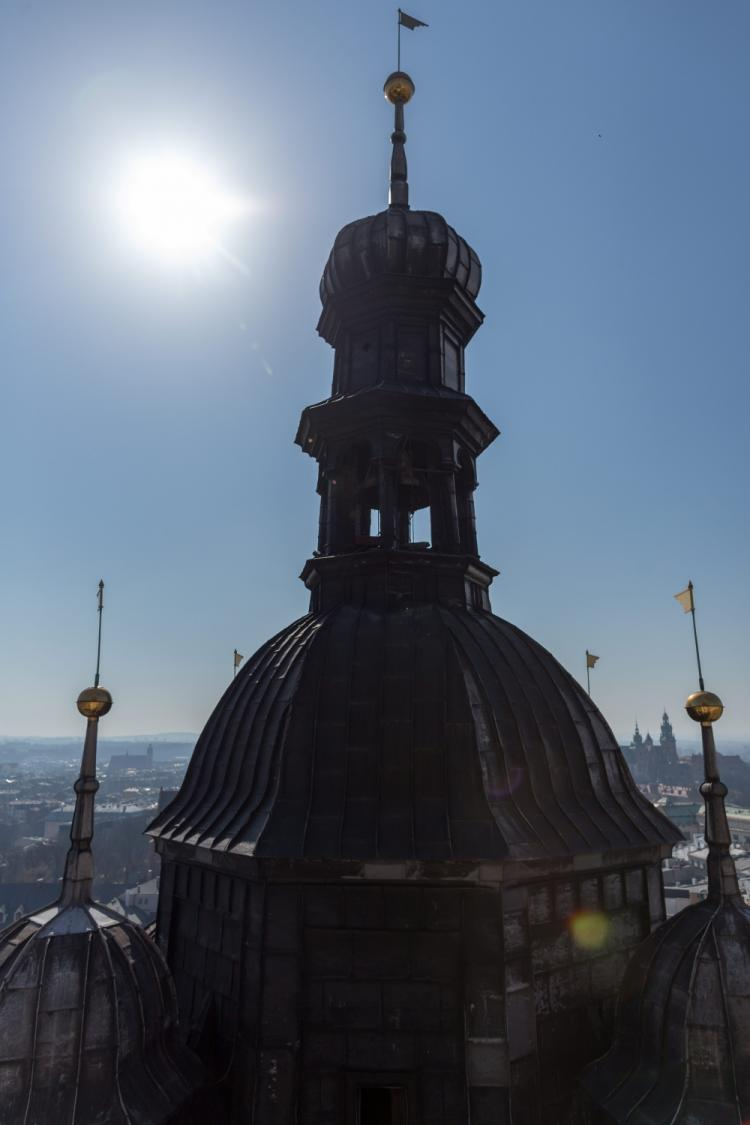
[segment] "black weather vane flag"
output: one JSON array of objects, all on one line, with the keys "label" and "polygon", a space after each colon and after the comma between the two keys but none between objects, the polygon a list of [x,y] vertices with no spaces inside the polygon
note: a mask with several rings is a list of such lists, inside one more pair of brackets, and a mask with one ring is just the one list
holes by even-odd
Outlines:
[{"label": "black weather vane flag", "polygon": [[406,13],[398,7],[397,32],[397,70],[401,70],[401,65],[400,61],[401,55],[401,28],[404,27],[410,30],[414,30],[420,27],[427,27],[428,24]]}]

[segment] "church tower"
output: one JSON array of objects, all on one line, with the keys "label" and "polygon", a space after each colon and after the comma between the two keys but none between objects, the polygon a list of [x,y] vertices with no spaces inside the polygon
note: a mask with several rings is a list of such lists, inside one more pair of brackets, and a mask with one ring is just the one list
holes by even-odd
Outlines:
[{"label": "church tower", "polygon": [[662,718],[659,743],[661,751],[661,765],[671,768],[679,765],[676,741],[668,714],[664,711]]},{"label": "church tower", "polygon": [[[317,331],[335,350],[332,398],[304,411],[296,440],[319,463],[320,521],[318,556],[302,573],[313,594],[312,607],[318,611],[341,600],[342,583],[365,584],[388,604],[428,584],[458,603],[489,609],[488,586],[496,572],[479,561],[473,503],[476,458],[499,435],[495,426],[464,391],[464,349],[484,318],[475,303],[481,281],[481,266],[473,249],[437,213],[409,210],[402,112],[414,89],[407,75],[395,74],[385,88],[396,110],[389,210],[348,225],[337,235],[320,287],[323,310]],[[413,541],[413,519],[421,510],[429,513],[430,541]],[[405,560],[390,553],[410,552]],[[361,552],[354,568],[352,552]]]},{"label": "church tower", "polygon": [[[262,1125],[458,1125],[572,1123],[576,1074],[608,1045],[616,993],[630,949],[664,917],[660,865],[680,833],[637,792],[609,726],[584,690],[534,639],[490,612],[489,587],[496,572],[479,558],[473,507],[477,459],[499,432],[466,390],[464,351],[484,318],[476,303],[482,275],[478,256],[440,214],[409,209],[403,110],[415,91],[410,77],[398,71],[384,85],[395,115],[389,205],[383,212],[346,225],[337,236],[322,278],[319,332],[334,350],[332,394],[302,413],[296,441],[318,463],[319,545],[301,575],[310,592],[310,612],[263,645],[228,687],[198,741],[182,789],[150,828],[163,862],[157,933],[176,981],[182,1019],[225,1084],[228,1122]],[[427,512],[430,533],[414,531]]]}]

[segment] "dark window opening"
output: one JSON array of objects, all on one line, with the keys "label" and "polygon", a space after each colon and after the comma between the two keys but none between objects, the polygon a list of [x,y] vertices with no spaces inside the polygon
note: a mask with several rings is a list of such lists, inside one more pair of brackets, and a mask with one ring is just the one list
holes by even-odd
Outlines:
[{"label": "dark window opening", "polygon": [[373,384],[377,375],[377,352],[374,346],[376,338],[371,335],[359,333],[353,336],[352,343],[349,389],[354,391]]},{"label": "dark window opening", "polygon": [[408,1125],[408,1113],[407,1090],[403,1087],[377,1086],[360,1086],[358,1093],[358,1110],[357,1125]]},{"label": "dark window opening", "polygon": [[427,377],[427,337],[422,333],[402,331],[399,335],[397,355],[397,368],[399,377],[409,380],[425,381]]}]

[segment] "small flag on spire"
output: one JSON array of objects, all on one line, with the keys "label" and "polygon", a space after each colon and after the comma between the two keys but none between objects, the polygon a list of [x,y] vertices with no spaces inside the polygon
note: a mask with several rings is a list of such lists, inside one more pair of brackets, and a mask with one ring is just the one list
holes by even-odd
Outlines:
[{"label": "small flag on spire", "polygon": [[426,27],[430,25],[398,9],[399,25],[411,30],[413,30],[419,27]]},{"label": "small flag on spire", "polygon": [[690,613],[692,617],[693,630],[697,664],[699,685],[701,692],[705,691],[705,687],[702,672],[700,657],[695,612],[694,589],[692,581],[689,581],[688,586],[683,590],[674,596],[683,609],[684,613]]},{"label": "small flag on spire", "polygon": [[590,687],[590,670],[594,668],[599,658],[598,656],[586,650],[586,661],[587,683],[587,690],[589,695],[591,694]]},{"label": "small flag on spire", "polygon": [[684,612],[687,613],[693,612],[695,608],[694,604],[693,589],[693,585],[691,581],[684,590],[674,595],[675,598],[682,607]]},{"label": "small flag on spire", "polygon": [[240,665],[243,660],[244,660],[244,656],[235,649],[234,652],[234,668],[237,669]]}]

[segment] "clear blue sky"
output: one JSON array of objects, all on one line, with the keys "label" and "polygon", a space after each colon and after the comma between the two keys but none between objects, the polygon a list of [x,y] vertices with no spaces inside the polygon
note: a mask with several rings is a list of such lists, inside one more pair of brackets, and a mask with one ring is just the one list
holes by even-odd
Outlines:
[{"label": "clear blue sky", "polygon": [[[380,89],[394,62],[394,6],[381,0],[106,0],[5,0],[0,9],[0,74],[2,302],[0,620],[0,734],[79,733],[74,698],[93,676],[96,583],[108,582],[102,678],[116,698],[104,735],[200,729],[228,680],[234,646],[246,654],[307,608],[298,572],[315,544],[315,465],[291,443],[300,409],[328,395],[333,353],[316,335],[319,276],[338,228],[385,205],[390,115]],[[716,737],[750,737],[748,530],[748,371],[750,8],[745,0],[472,0],[413,0],[411,10],[431,27],[404,35],[403,61],[418,85],[406,119],[412,204],[444,213],[481,255],[486,322],[467,352],[468,388],[503,432],[480,462],[479,527],[482,556],[503,572],[494,585],[493,609],[534,635],[582,679],[586,646],[602,657],[593,675],[593,693],[619,736],[629,735],[635,717],[654,733],[665,705],[680,732],[696,737],[680,706],[695,680],[690,625],[671,596],[691,578],[696,584],[706,677],[728,707]],[[163,269],[124,247],[111,205],[116,169],[128,154],[164,144],[206,161],[255,205],[226,243],[246,272],[221,259],[201,270]]]}]

